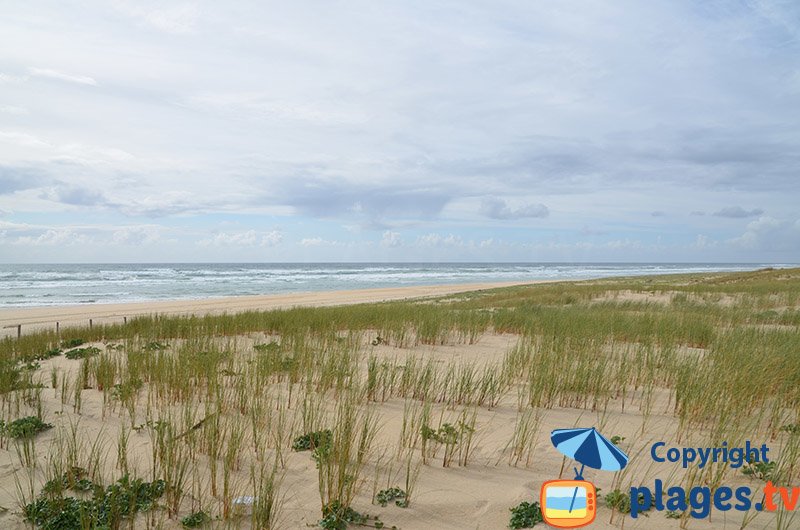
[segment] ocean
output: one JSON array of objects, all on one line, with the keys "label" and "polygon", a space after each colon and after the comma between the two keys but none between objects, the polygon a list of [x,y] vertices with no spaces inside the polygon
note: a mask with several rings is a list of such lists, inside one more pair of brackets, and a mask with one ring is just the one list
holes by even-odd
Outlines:
[{"label": "ocean", "polygon": [[617,276],[698,272],[750,270],[770,266],[775,267],[790,266],[781,264],[689,264],[529,263],[410,263],[221,264],[70,264],[0,265],[0,308],[128,302],[173,299],[193,299],[245,295],[280,294],[299,292],[462,283],[599,278]]}]

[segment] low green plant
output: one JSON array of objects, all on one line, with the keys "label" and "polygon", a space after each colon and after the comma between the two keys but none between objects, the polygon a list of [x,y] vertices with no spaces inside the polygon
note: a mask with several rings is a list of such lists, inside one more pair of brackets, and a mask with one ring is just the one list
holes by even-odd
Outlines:
[{"label": "low green plant", "polygon": [[157,480],[151,483],[145,482],[140,479],[131,479],[126,475],[107,488],[95,487],[92,499],[77,499],[73,497],[60,497],[42,492],[36,500],[26,505],[23,510],[24,518],[43,530],[81,530],[85,528],[119,528],[123,519],[134,517],[138,511],[146,512],[154,508],[158,499],[163,495],[167,484],[162,480]]},{"label": "low green plant", "polygon": [[84,348],[78,348],[67,351],[64,355],[67,359],[73,360],[84,359],[98,354],[102,351],[96,347],[86,347]]},{"label": "low green plant", "polygon": [[63,473],[61,477],[54,478],[46,482],[42,488],[42,492],[51,495],[60,495],[63,491],[68,490],[79,492],[85,492],[92,491],[96,486],[88,477],[88,472],[83,468],[75,466]]},{"label": "low green plant", "polygon": [[83,345],[85,342],[85,340],[81,338],[72,338],[74,339],[69,339],[62,341],[60,346],[64,349],[73,348]]},{"label": "low green plant", "polygon": [[773,461],[769,462],[749,462],[742,467],[742,474],[756,478],[765,481],[773,481],[776,477],[777,463]]},{"label": "low green plant", "polygon": [[201,511],[191,513],[191,514],[186,516],[181,519],[181,523],[183,527],[188,528],[197,528],[203,526],[211,520],[210,516],[201,510]]},{"label": "low green plant", "polygon": [[292,449],[298,452],[312,450],[330,445],[332,437],[332,432],[330,429],[326,429],[305,434],[296,438],[295,439],[292,444]]},{"label": "low green plant", "polygon": [[779,429],[781,432],[785,432],[789,434],[800,434],[800,424],[788,424],[783,426]]},{"label": "low green plant", "polygon": [[55,357],[60,356],[63,352],[63,350],[59,348],[56,347],[49,349],[40,354],[36,356],[35,360],[46,360]]},{"label": "low green plant", "polygon": [[515,529],[530,528],[534,527],[538,523],[543,522],[543,518],[539,502],[530,502],[524,501],[517,506],[510,508],[511,514],[511,518],[509,524],[509,528]]},{"label": "low green plant", "polygon": [[393,487],[388,489],[382,490],[376,494],[375,501],[383,507],[387,507],[388,503],[394,501],[397,506],[404,508],[408,506],[406,499],[406,492],[398,487]]},{"label": "low green plant", "polygon": [[[445,446],[443,458],[443,467],[449,467],[458,446],[463,440],[468,439],[474,431],[474,427],[460,420],[454,425],[450,423],[443,423],[438,429],[434,429],[424,423],[420,430],[420,434],[423,441],[423,454],[428,450],[428,442],[434,442]],[[435,445],[432,450],[435,452]]]},{"label": "low green plant", "polygon": [[7,424],[0,422],[0,428],[7,437],[16,439],[31,438],[37,434],[53,427],[51,424],[45,423],[38,417],[34,416],[29,416],[12,421]]},{"label": "low green plant", "polygon": [[137,378],[133,378],[123,383],[115,384],[112,390],[112,396],[120,401],[124,401],[137,393],[143,387],[143,382]]},{"label": "low green plant", "polygon": [[[348,506],[344,506],[338,501],[334,501],[324,507],[322,511],[323,517],[318,523],[319,526],[327,530],[345,530],[350,525],[367,526],[377,528],[386,528],[385,525],[378,516],[371,516],[368,514],[363,514]],[[396,526],[392,526],[390,530],[397,530]]]},{"label": "low green plant", "polygon": [[[607,506],[620,513],[627,514],[631,512],[631,501],[630,494],[625,493],[618,489],[616,489],[605,495],[604,498]],[[645,512],[650,510],[654,504],[655,501],[651,502],[651,505],[645,508],[641,507],[644,500],[644,494],[640,493],[638,497],[639,505],[640,505],[639,512]]]}]

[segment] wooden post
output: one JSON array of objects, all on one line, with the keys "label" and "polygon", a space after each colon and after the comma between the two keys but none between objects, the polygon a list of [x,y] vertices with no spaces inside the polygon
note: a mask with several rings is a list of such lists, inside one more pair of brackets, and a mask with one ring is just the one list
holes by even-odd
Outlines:
[{"label": "wooden post", "polygon": [[90,330],[93,326],[93,322],[91,318],[89,320],[89,324]]},{"label": "wooden post", "polygon": [[17,338],[20,339],[21,337],[21,324],[18,324],[17,329]]},{"label": "wooden post", "polygon": [[127,316],[122,317],[124,318],[124,324],[127,324]]},{"label": "wooden post", "polygon": [[58,336],[60,330],[60,328],[59,330],[60,326],[58,320],[56,323],[56,332]]}]

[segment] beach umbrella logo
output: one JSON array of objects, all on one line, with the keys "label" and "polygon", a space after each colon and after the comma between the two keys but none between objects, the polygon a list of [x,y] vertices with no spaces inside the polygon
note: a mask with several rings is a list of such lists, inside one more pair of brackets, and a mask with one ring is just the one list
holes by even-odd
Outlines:
[{"label": "beach umbrella logo", "polygon": [[540,494],[540,502],[543,518],[548,525],[558,528],[575,528],[585,526],[594,521],[597,506],[596,489],[591,482],[584,480],[583,473],[585,467],[612,472],[619,471],[627,465],[629,458],[622,450],[598,432],[595,427],[587,428],[557,429],[551,432],[551,440],[554,446],[559,452],[581,464],[580,472],[575,466],[575,478],[571,480],[554,480],[543,483]]}]

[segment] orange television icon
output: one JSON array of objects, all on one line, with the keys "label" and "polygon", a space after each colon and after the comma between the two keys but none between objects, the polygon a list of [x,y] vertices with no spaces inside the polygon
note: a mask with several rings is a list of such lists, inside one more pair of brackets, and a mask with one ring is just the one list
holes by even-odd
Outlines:
[{"label": "orange television icon", "polygon": [[540,496],[540,503],[544,522],[553,527],[560,528],[576,528],[588,525],[594,521],[596,514],[596,490],[592,483],[582,480],[551,480],[542,485]]}]

